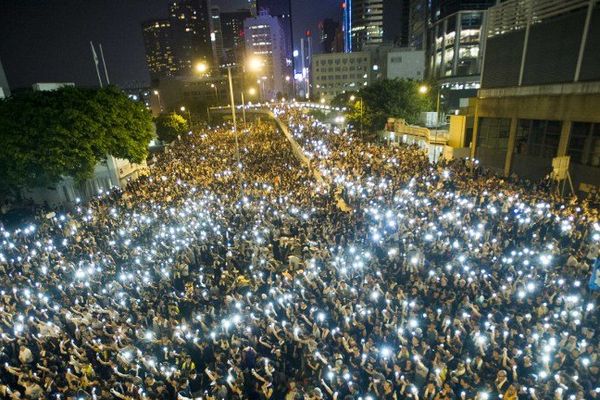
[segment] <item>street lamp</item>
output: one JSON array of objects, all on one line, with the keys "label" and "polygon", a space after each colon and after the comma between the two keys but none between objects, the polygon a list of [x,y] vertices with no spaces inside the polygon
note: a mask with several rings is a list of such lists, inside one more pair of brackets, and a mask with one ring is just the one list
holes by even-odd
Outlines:
[{"label": "street lamp", "polygon": [[159,113],[162,112],[162,108],[160,96],[160,92],[158,90],[154,90],[153,93],[156,97],[157,96],[159,108]]},{"label": "street lamp", "polygon": [[[239,167],[240,161],[239,145],[237,125],[236,115],[235,108],[235,102],[233,84],[232,73],[232,69],[231,65],[227,65],[228,77],[228,83],[229,87],[230,103],[232,116],[233,128],[235,134],[236,156]],[[261,59],[256,57],[252,57],[248,62],[248,68],[251,70],[257,70],[261,68],[264,64]],[[245,104],[242,104],[242,109],[244,122],[245,124]],[[243,95],[243,88],[242,91],[242,103],[244,102]],[[244,65],[243,69],[244,73],[246,69]]]},{"label": "street lamp", "polygon": [[207,73],[208,69],[208,64],[204,62],[199,62],[201,63],[197,63],[195,66],[196,71],[202,74],[203,74]]},{"label": "street lamp", "polygon": [[[360,136],[363,137],[363,101],[362,97],[358,97],[359,102],[360,106]],[[354,102],[357,98],[357,96],[353,95],[351,95],[349,99],[350,99],[351,102]]]},{"label": "street lamp", "polygon": [[[439,85],[437,89],[436,104],[436,122],[435,129],[434,142],[437,143],[437,139],[439,126],[440,116],[440,106],[441,92],[441,88]],[[421,85],[419,88],[419,93],[423,94],[427,94],[429,92],[430,88],[426,85]],[[437,159],[437,152],[434,153],[435,158],[434,161],[438,160]]]},{"label": "street lamp", "polygon": [[256,95],[257,91],[256,88],[252,87],[248,89],[248,93],[252,96]]},{"label": "street lamp", "polygon": [[218,103],[218,89],[217,85],[216,85],[213,83],[211,83],[211,89],[212,87],[215,91],[215,98]]},{"label": "street lamp", "polygon": [[252,57],[248,60],[247,65],[247,69],[250,71],[255,72],[261,70],[264,65],[264,61],[260,58],[256,57]]},{"label": "street lamp", "polygon": [[186,112],[186,110],[187,110],[187,114],[188,120],[190,127],[191,130],[192,128],[192,123],[191,114],[189,110],[190,109],[186,109],[186,107],[185,106],[181,106],[180,109],[181,112]]}]

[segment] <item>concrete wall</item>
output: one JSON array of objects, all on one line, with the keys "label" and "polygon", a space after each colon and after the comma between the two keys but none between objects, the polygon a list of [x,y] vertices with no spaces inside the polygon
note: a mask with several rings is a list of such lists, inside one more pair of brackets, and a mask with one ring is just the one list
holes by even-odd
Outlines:
[{"label": "concrete wall", "polygon": [[[482,79],[482,88],[518,86],[522,60],[523,62],[523,74],[521,86],[573,82],[586,20],[587,6],[580,9],[547,19],[530,25],[528,38],[525,28],[488,38],[486,45],[485,62]],[[580,81],[600,80],[600,6],[597,2],[593,10],[582,60]],[[527,49],[523,61],[523,48]]]},{"label": "concrete wall", "polygon": [[144,174],[147,167],[145,161],[141,164],[133,164],[126,160],[108,157],[108,159],[97,164],[92,177],[81,184],[76,182],[70,177],[66,177],[58,183],[51,186],[28,189],[21,192],[23,198],[31,200],[36,204],[46,204],[52,207],[68,205],[81,201],[87,200],[109,190],[114,187],[126,187],[128,181],[137,179],[140,175]]},{"label": "concrete wall", "polygon": [[[584,84],[579,94],[572,88],[565,87],[563,91],[571,94],[557,95],[544,94],[528,96],[481,97],[475,100],[474,117],[472,155],[481,158],[482,164],[505,174],[515,173],[520,176],[528,179],[539,180],[551,172],[552,157],[537,157],[519,154],[515,152],[516,133],[518,121],[524,119],[554,121],[560,121],[562,127],[559,146],[555,155],[568,155],[568,147],[572,122],[600,123],[600,91],[593,93],[588,93]],[[496,154],[493,150],[480,148],[477,144],[482,118],[506,118],[511,119],[511,129],[507,150],[497,149]],[[570,173],[576,189],[585,186],[600,186],[600,168],[571,163]],[[479,94],[489,95],[485,90]]]},{"label": "concrete wall", "polygon": [[390,51],[387,56],[387,79],[396,79],[394,78],[404,79],[423,80],[425,67],[425,51],[419,50],[408,50],[398,50]]}]

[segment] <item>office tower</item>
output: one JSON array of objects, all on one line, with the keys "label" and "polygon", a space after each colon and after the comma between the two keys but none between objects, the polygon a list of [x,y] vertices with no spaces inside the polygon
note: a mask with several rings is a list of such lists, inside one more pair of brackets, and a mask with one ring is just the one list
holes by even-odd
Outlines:
[{"label": "office tower", "polygon": [[345,0],[341,3],[342,11],[342,29],[344,33],[344,39],[345,43],[344,48],[345,52],[354,51],[360,51],[365,50],[369,47],[379,46],[385,42],[393,44],[400,45],[407,42],[407,33],[403,33],[402,29],[406,29],[407,22],[402,20],[409,18],[402,14],[408,7],[405,0]]},{"label": "office tower", "polygon": [[311,81],[311,69],[313,50],[312,35],[310,30],[307,30],[300,40],[299,63],[301,79],[296,79],[296,91],[299,96],[309,99],[311,94],[311,89],[310,85]]},{"label": "office tower", "polygon": [[209,64],[213,64],[211,35],[210,0],[178,0],[170,3],[169,16],[169,20],[171,25],[174,53],[179,75],[188,75],[193,73],[193,69],[196,64],[200,62],[205,62]]},{"label": "office tower", "polygon": [[173,52],[172,34],[169,20],[153,20],[142,24],[143,37],[145,48],[147,66],[150,74],[151,80],[154,81],[161,78],[173,76],[177,73],[178,67]]},{"label": "office tower", "polygon": [[262,10],[266,10],[269,15],[276,17],[280,20],[281,25],[283,29],[285,40],[285,53],[286,63],[288,67],[294,66],[293,65],[294,60],[292,56],[294,47],[292,11],[291,0],[256,0],[257,11],[259,15]]},{"label": "office tower", "polygon": [[344,52],[352,52],[352,0],[345,0],[341,2],[342,16],[342,29],[344,48]]},{"label": "office tower", "polygon": [[328,18],[319,22],[321,53],[329,53],[334,52],[336,36],[339,27],[339,23]]},{"label": "office tower", "polygon": [[221,13],[220,19],[222,31],[223,45],[226,58],[226,63],[237,63],[239,59],[243,58],[243,54],[245,51],[244,24],[244,20],[251,17],[251,13],[247,10],[241,10],[233,12],[225,12]]},{"label": "office tower", "polygon": [[430,9],[428,5],[428,0],[408,0],[408,46],[417,50],[426,50],[427,44],[427,28]]},{"label": "office tower", "polygon": [[439,0],[432,1],[428,21],[428,28],[426,49],[428,54],[427,65],[428,77],[439,84],[443,92],[442,109],[449,111],[455,110],[466,104],[468,98],[475,96],[480,86],[480,76],[485,43],[484,36],[482,30],[486,16],[486,9],[495,4],[496,0]]},{"label": "office tower", "polygon": [[[398,47],[408,47],[410,39],[410,0],[398,0],[401,2],[400,7],[400,31],[399,42],[397,43]],[[388,24],[387,20],[384,20],[384,25],[387,26]]]},{"label": "office tower", "polygon": [[213,53],[213,57],[215,61],[215,65],[220,65],[224,63],[225,59],[222,30],[222,25],[220,15],[220,8],[214,5],[211,9],[211,40]]},{"label": "office tower", "polygon": [[398,47],[407,45],[407,31],[408,17],[407,13],[408,9],[408,0],[383,0],[383,42],[387,44],[393,45]]},{"label": "office tower", "polygon": [[259,88],[263,99],[270,99],[275,98],[278,94],[282,94],[288,92],[285,83],[289,73],[286,63],[286,47],[284,31],[279,18],[268,15],[265,9],[261,9],[258,16],[249,18],[244,21],[245,42],[246,54],[247,58],[257,57],[263,62],[263,68],[258,77],[259,82]]},{"label": "office tower", "polygon": [[366,46],[379,45],[383,43],[383,22],[384,4],[383,0],[351,0],[351,18],[352,30],[351,28],[352,51],[362,51]]}]

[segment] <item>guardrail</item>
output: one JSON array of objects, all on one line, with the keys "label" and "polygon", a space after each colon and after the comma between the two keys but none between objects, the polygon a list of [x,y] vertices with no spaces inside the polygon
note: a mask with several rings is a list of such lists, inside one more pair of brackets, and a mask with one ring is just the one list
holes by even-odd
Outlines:
[{"label": "guardrail", "polygon": [[428,128],[415,125],[407,124],[404,119],[395,119],[389,118],[385,131],[399,136],[408,135],[422,138],[427,142],[431,144],[447,144],[449,137],[449,132],[446,130],[436,129],[432,130]]}]

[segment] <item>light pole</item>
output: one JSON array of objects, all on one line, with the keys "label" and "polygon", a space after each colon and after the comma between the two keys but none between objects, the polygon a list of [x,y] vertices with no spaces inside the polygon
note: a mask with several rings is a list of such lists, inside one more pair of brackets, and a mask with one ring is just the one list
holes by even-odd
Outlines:
[{"label": "light pole", "polygon": [[157,96],[159,108],[159,113],[163,112],[162,111],[162,108],[160,96],[160,92],[158,90],[154,90],[153,93],[156,97]]},{"label": "light pole", "polygon": [[[235,108],[235,104],[233,84],[231,65],[227,66],[228,73],[228,77],[230,100],[231,107],[233,126],[235,135],[236,155],[239,166],[240,163],[239,144],[238,137],[236,115]],[[253,70],[257,70],[261,68],[263,64],[262,60],[255,58],[249,59],[248,65],[249,69]],[[245,106],[246,105],[242,104],[243,117],[245,123]],[[245,68],[243,70],[245,73]]]},{"label": "light pole", "polygon": [[[359,102],[360,106],[360,135],[364,140],[363,127],[363,101],[362,97],[358,97]],[[350,96],[350,101],[354,102],[357,98],[357,96],[353,95]]]},{"label": "light pole", "polygon": [[230,101],[232,116],[233,128],[235,136],[236,156],[239,167],[240,161],[239,147],[238,136],[236,118],[234,99],[233,85],[232,78],[231,67],[229,64],[227,68],[228,72],[228,78],[230,97]]},{"label": "light pole", "polygon": [[246,114],[245,110],[246,106],[244,96],[244,91],[242,88],[241,93],[242,113],[244,126],[245,128],[246,126]]},{"label": "light pole", "polygon": [[187,111],[188,120],[190,128],[190,131],[192,128],[192,123],[191,114],[188,108],[187,110],[185,106],[181,106],[180,109],[180,111],[185,112]]},{"label": "light pole", "polygon": [[216,85],[213,83],[211,83],[211,88],[213,88],[215,92],[215,99],[218,104],[218,89],[217,85]]},{"label": "light pole", "polygon": [[[439,85],[437,89],[436,102],[436,119],[434,139],[434,146],[437,145],[437,141],[439,125],[440,117],[440,106],[441,92],[441,88]],[[427,85],[423,85],[419,87],[419,91],[421,94],[425,94],[429,92],[430,88]],[[433,154],[435,155],[435,160],[433,161],[437,161],[437,151]]]}]

